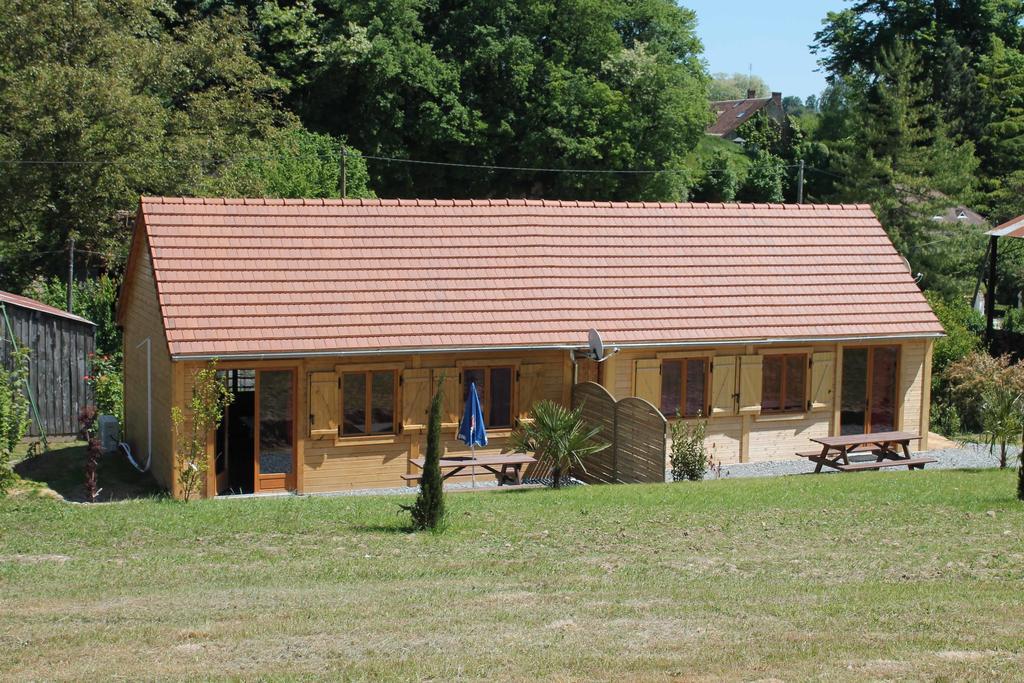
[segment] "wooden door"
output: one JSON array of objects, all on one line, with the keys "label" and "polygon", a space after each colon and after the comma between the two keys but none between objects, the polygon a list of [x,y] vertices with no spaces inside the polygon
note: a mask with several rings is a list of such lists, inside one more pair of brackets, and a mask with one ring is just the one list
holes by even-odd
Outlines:
[{"label": "wooden door", "polygon": [[295,490],[297,464],[295,455],[296,427],[295,372],[289,369],[281,370],[259,370],[256,377],[256,398],[255,455],[254,459],[256,492]]},{"label": "wooden door", "polygon": [[841,435],[892,431],[896,430],[898,419],[898,402],[897,395],[898,381],[899,347],[894,346],[844,348],[843,353],[840,422]]}]

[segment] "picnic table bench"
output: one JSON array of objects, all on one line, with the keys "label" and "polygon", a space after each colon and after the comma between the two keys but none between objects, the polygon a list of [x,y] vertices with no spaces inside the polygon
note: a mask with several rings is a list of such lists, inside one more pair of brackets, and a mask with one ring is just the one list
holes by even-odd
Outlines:
[{"label": "picnic table bench", "polygon": [[[496,475],[499,486],[507,483],[518,485],[522,485],[522,470],[524,466],[538,462],[535,458],[527,454],[515,453],[473,457],[452,457],[440,459],[439,463],[442,474],[442,481],[457,476],[472,476],[476,474],[475,467]],[[421,474],[402,474],[403,479],[407,481],[417,481],[421,480]],[[409,461],[415,466],[422,470],[425,462],[425,458],[418,458]]]},{"label": "picnic table bench", "polygon": [[[832,437],[811,438],[810,440],[823,446],[820,451],[796,452],[797,456],[806,458],[816,464],[815,473],[821,472],[825,466],[844,472],[870,470],[876,470],[888,467],[906,467],[910,470],[923,469],[926,464],[937,462],[935,458],[925,456],[913,457],[909,448],[910,442],[922,438],[918,434],[896,431],[865,434],[855,434]],[[875,456],[875,461],[851,462],[849,455],[867,453]]]}]

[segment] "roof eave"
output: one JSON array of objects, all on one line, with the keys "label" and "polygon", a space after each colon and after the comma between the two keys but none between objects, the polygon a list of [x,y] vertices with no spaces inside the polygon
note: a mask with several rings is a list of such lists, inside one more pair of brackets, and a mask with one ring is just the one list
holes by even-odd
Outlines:
[{"label": "roof eave", "polygon": [[[313,357],[347,357],[356,356],[499,352],[526,351],[567,351],[585,349],[585,344],[560,343],[556,344],[464,346],[419,347],[273,352],[268,353],[172,354],[171,359],[176,362],[220,360],[225,361],[252,361],[290,359]],[[693,347],[789,344],[835,343],[921,340],[942,338],[946,334],[938,332],[886,335],[847,335],[709,340],[642,342],[607,342],[605,347],[627,349],[687,348]]]}]

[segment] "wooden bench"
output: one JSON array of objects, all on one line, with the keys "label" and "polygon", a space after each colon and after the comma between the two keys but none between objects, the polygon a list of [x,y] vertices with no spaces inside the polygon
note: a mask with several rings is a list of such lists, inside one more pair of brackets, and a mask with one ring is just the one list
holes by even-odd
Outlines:
[{"label": "wooden bench", "polygon": [[[879,449],[868,447],[862,447],[848,451],[849,455],[862,454],[867,454],[878,455],[882,452]],[[803,451],[794,453],[796,456],[804,458],[819,458],[822,454],[822,450],[816,450],[814,451]]]},{"label": "wooden bench", "polygon": [[[522,485],[522,471],[524,467],[537,462],[535,458],[526,454],[512,453],[474,457],[449,457],[440,459],[439,466],[442,472],[442,481],[454,477],[473,476],[477,474],[484,476],[491,474],[495,475],[499,486],[509,484]],[[411,473],[401,475],[405,481],[419,481],[423,475]],[[425,463],[423,458],[410,460],[412,465],[422,470]]]},{"label": "wooden bench", "polygon": [[926,464],[938,462],[935,458],[925,457],[917,457],[919,458],[886,460],[880,461],[856,462],[848,464],[837,464],[833,467],[843,472],[857,471],[876,470],[881,468],[906,466],[909,470],[918,469],[923,469]]}]

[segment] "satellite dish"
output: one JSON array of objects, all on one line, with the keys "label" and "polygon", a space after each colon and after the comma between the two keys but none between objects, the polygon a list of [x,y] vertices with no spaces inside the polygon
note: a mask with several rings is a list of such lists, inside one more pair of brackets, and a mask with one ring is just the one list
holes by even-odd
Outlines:
[{"label": "satellite dish", "polygon": [[604,359],[605,351],[604,343],[600,334],[597,330],[592,328],[588,332],[588,341],[592,358],[597,361],[600,361]]}]

